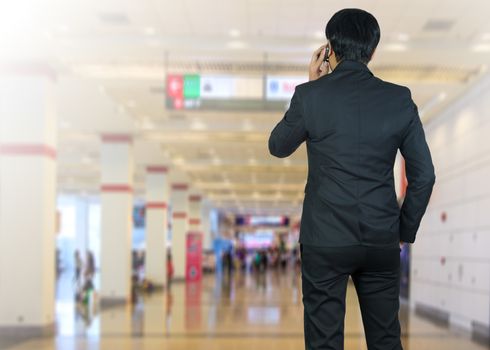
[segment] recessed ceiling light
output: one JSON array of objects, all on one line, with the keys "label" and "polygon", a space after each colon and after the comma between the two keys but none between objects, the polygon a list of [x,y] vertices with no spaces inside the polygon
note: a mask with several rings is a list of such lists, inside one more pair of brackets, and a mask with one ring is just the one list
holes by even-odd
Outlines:
[{"label": "recessed ceiling light", "polygon": [[231,49],[243,49],[247,47],[247,45],[246,43],[242,41],[235,40],[227,43],[227,47]]},{"label": "recessed ceiling light", "polygon": [[147,118],[143,119],[143,120],[141,124],[141,128],[144,130],[151,130],[155,128],[155,124],[150,120]]},{"label": "recessed ceiling light", "polygon": [[60,128],[65,129],[69,128],[71,125],[70,123],[65,120],[61,120],[60,123]]},{"label": "recessed ceiling light", "polygon": [[69,31],[69,27],[68,26],[63,24],[64,25],[60,25],[59,24],[58,29],[60,32],[64,32],[65,33]]},{"label": "recessed ceiling light", "polygon": [[145,27],[144,29],[144,33],[147,35],[155,35],[156,31],[157,30],[153,27]]},{"label": "recessed ceiling light", "polygon": [[191,122],[190,128],[193,130],[206,130],[207,128],[206,124],[201,121],[200,119],[196,118]]},{"label": "recessed ceiling light", "polygon": [[46,31],[43,31],[43,35],[48,39],[53,39],[54,37],[54,36],[52,32],[48,30],[44,30]]},{"label": "recessed ceiling light", "polygon": [[241,33],[238,29],[231,29],[229,33],[230,36],[233,37],[238,37],[242,34]]},{"label": "recessed ceiling light", "polygon": [[173,157],[173,162],[177,165],[181,165],[185,163],[185,159],[183,157],[179,156],[174,158]]},{"label": "recessed ceiling light", "polygon": [[410,36],[406,33],[398,33],[396,36],[396,38],[397,40],[405,42],[409,40],[410,38]]}]

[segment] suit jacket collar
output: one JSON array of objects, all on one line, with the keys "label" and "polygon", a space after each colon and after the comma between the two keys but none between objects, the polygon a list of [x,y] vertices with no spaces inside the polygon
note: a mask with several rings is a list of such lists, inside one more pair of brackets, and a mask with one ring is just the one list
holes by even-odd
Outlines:
[{"label": "suit jacket collar", "polygon": [[350,60],[342,60],[337,66],[334,70],[334,72],[337,71],[364,71],[369,72],[371,75],[372,73],[370,70],[367,66],[367,65],[361,62]]}]

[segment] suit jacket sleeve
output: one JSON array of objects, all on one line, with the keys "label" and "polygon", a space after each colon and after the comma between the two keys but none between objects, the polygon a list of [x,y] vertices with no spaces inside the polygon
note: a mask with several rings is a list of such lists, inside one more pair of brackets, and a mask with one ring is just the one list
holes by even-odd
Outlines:
[{"label": "suit jacket sleeve", "polygon": [[299,146],[302,142],[306,140],[307,134],[305,126],[304,114],[298,89],[296,89],[291,101],[290,106],[283,118],[276,126],[271,133],[268,144],[270,153],[276,157],[283,158],[292,154]]},{"label": "suit jacket sleeve", "polygon": [[417,107],[409,96],[410,106],[411,120],[403,137],[400,150],[405,160],[406,173],[408,184],[405,198],[400,213],[400,241],[413,243],[422,218],[427,208],[435,180],[434,168],[422,125],[418,113]]}]

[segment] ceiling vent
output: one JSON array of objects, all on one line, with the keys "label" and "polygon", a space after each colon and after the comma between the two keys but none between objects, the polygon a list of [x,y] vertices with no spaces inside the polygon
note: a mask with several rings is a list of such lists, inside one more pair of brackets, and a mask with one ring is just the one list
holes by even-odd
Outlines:
[{"label": "ceiling vent", "polygon": [[441,19],[431,19],[426,22],[426,23],[423,28],[424,31],[433,32],[444,32],[448,31],[452,29],[455,23],[455,20]]},{"label": "ceiling vent", "polygon": [[121,12],[104,12],[99,14],[99,19],[104,23],[110,25],[127,25],[131,22],[130,21],[127,15]]}]

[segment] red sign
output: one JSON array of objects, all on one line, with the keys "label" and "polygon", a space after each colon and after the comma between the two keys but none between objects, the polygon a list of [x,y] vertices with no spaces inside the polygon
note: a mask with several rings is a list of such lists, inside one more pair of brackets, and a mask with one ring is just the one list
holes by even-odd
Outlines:
[{"label": "red sign", "polygon": [[168,75],[167,78],[167,96],[173,99],[178,99],[182,100],[183,96],[183,76],[179,75]]},{"label": "red sign", "polygon": [[202,274],[202,234],[198,232],[190,232],[187,234],[186,245],[186,281],[197,281],[201,280]]},{"label": "red sign", "polygon": [[173,107],[178,110],[183,109],[184,105],[184,101],[183,98],[179,97],[175,97],[173,101]]}]

